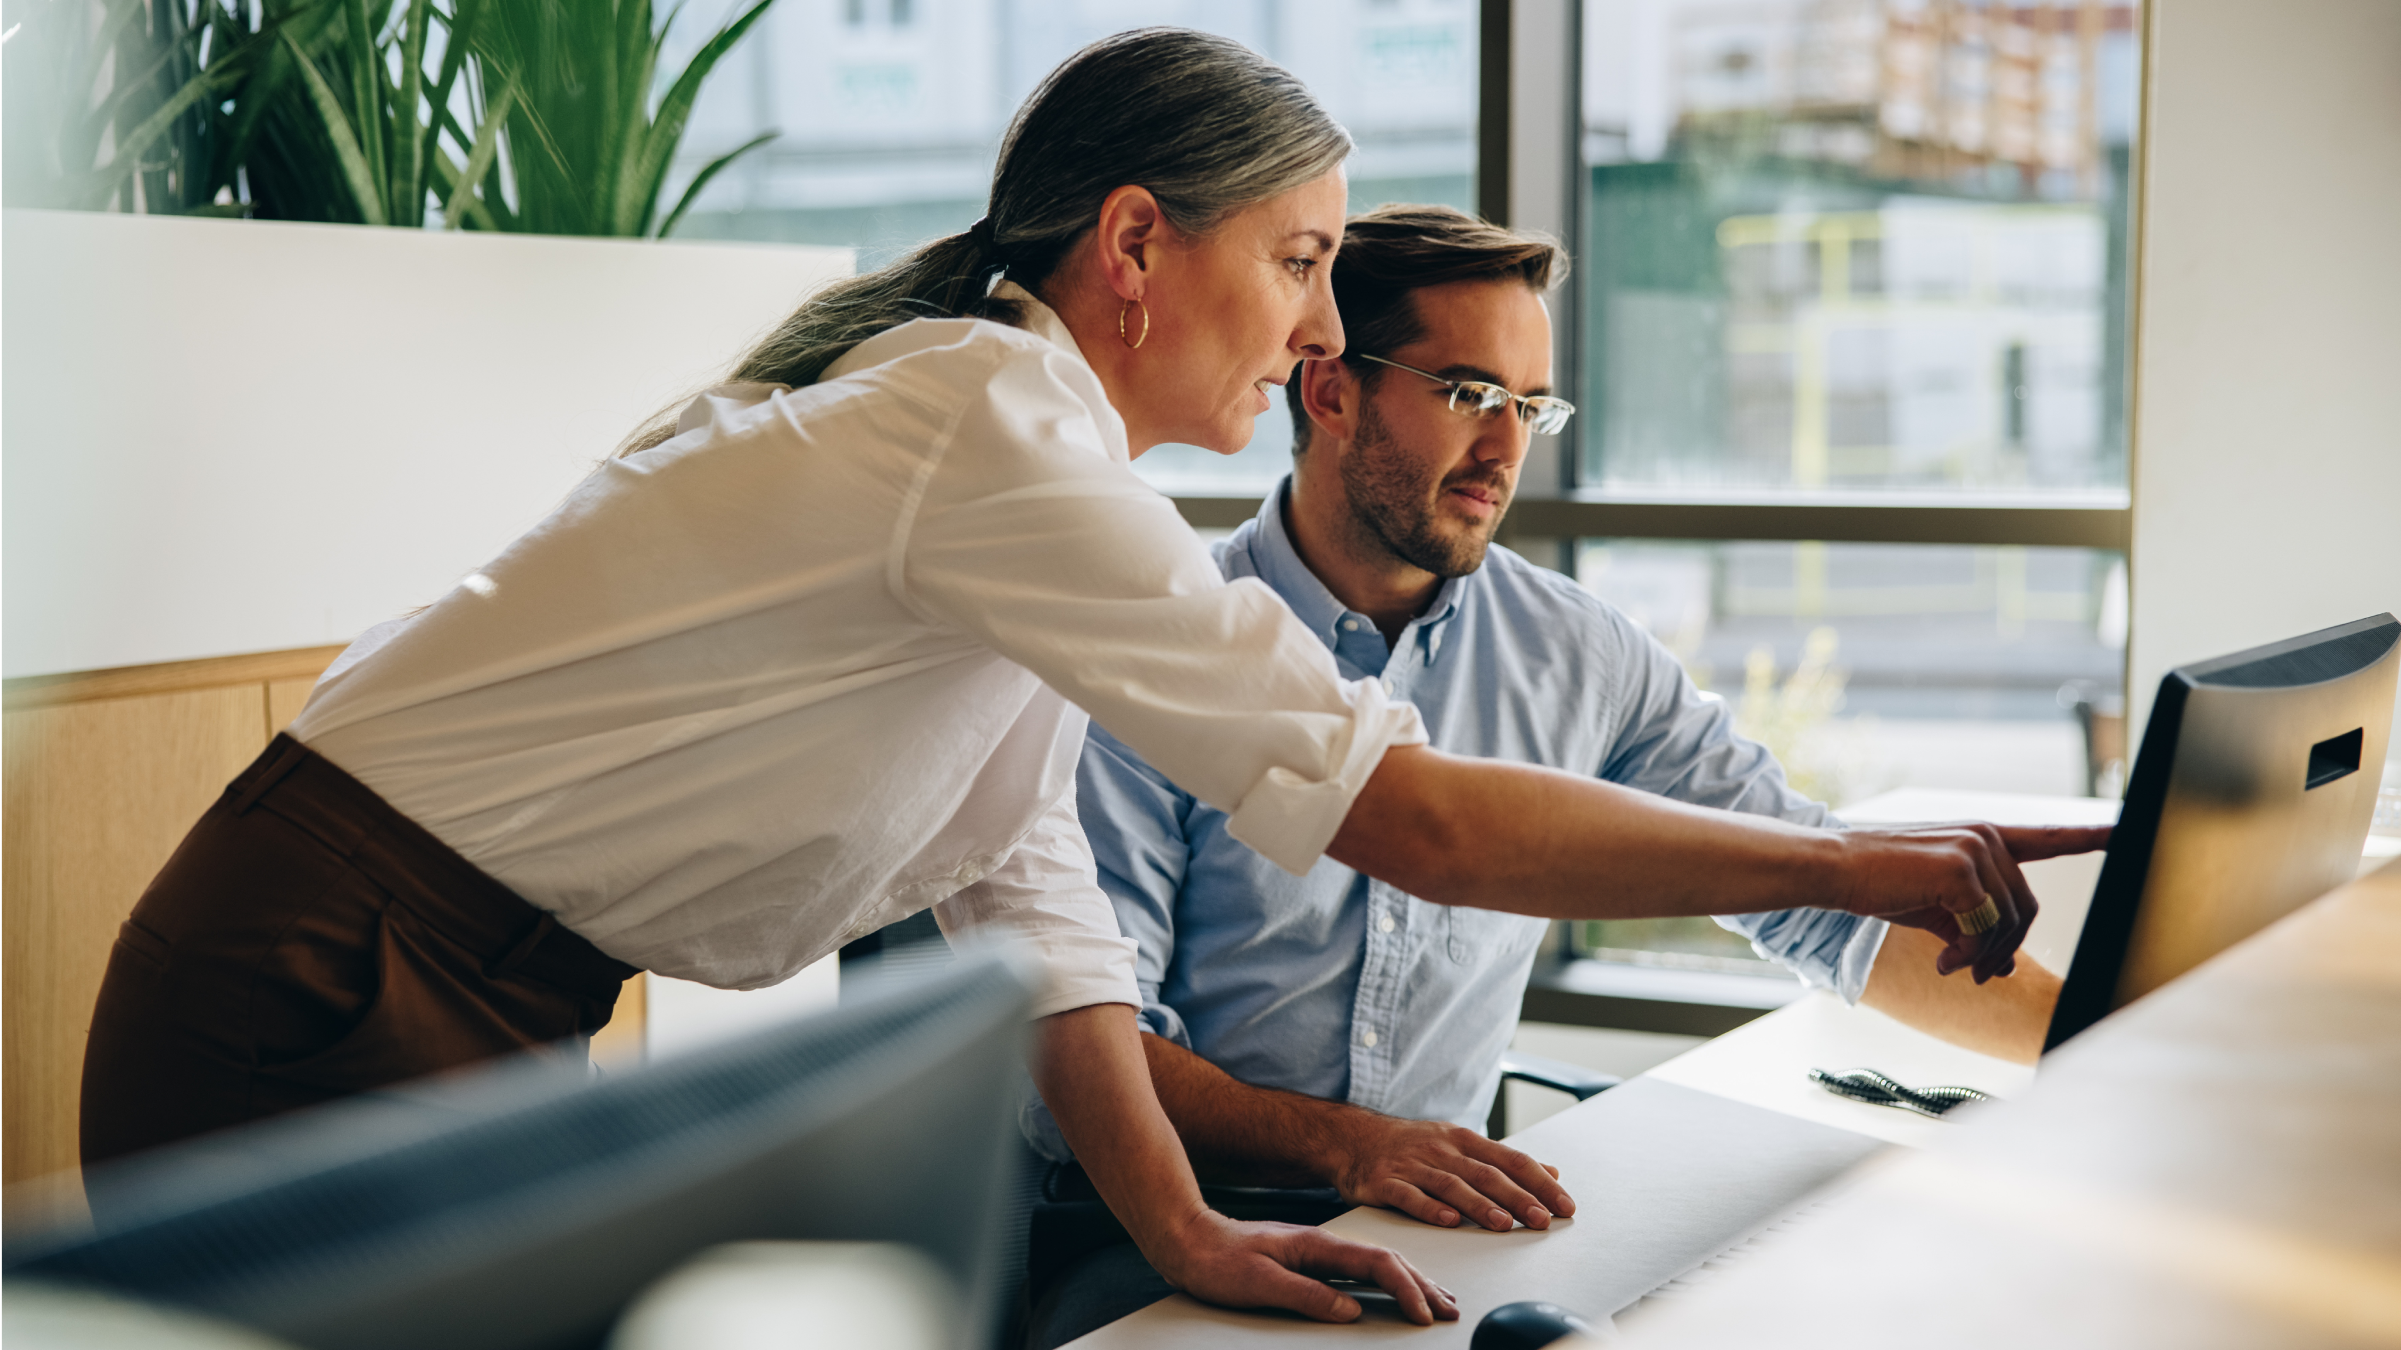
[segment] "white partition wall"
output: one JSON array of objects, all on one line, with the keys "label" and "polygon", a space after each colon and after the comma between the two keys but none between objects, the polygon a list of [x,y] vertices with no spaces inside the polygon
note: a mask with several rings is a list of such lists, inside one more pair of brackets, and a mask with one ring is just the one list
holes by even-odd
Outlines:
[{"label": "white partition wall", "polygon": [[7,211],[4,230],[5,673],[10,677],[330,644],[433,598],[541,516],[640,419],[712,380],[807,292],[852,269],[849,249],[591,240],[102,214]]},{"label": "white partition wall", "polygon": [[837,1006],[840,998],[840,959],[830,954],[777,985],[749,991],[722,990],[688,981],[646,973],[643,1054],[650,1059],[671,1057]]},{"label": "white partition wall", "polygon": [[2401,5],[2388,0],[2153,0],[2139,283],[2130,712],[2139,720],[2167,668],[2401,606]]}]

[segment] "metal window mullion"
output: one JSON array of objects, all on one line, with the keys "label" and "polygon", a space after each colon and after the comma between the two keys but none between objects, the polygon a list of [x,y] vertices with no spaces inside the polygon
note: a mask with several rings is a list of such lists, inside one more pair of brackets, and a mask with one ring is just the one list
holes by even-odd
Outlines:
[{"label": "metal window mullion", "polygon": [[[2130,514],[2125,508],[1821,505],[1689,502],[1619,502],[1521,497],[1512,506],[1501,538],[1570,541],[1581,538],[1792,541],[2085,548],[2119,552],[2127,550]],[[1174,500],[1187,521],[1197,528],[1233,529],[1257,513],[1258,497],[1185,496]]]},{"label": "metal window mullion", "polygon": [[1510,510],[1502,537],[1642,538],[1696,540],[1805,540],[1833,542],[2086,548],[2125,552],[2131,516],[2125,508],[1825,505],[1789,505],[1756,503],[1556,501],[1519,499]]},{"label": "metal window mullion", "polygon": [[[1514,228],[1544,232],[1560,240],[1573,255],[1582,245],[1581,98],[1581,0],[1482,0],[1480,20],[1478,159],[1478,206],[1485,218]],[[1535,437],[1519,479],[1521,498],[1552,498],[1575,488],[1580,427],[1573,424],[1563,435]],[[1553,391],[1572,402],[1579,401],[1582,345],[1580,285],[1571,280],[1548,296],[1553,328]],[[1555,565],[1567,569],[1572,541],[1561,538]]]}]

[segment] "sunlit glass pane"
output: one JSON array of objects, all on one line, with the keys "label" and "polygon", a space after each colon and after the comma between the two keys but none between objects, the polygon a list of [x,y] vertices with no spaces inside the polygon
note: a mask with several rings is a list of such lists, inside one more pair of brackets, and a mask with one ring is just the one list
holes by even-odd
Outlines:
[{"label": "sunlit glass pane", "polygon": [[1684,0],[1585,0],[1584,149],[1589,171],[1586,247],[1578,261],[1586,288],[1584,482],[1638,487],[2047,493],[2064,498],[2121,493],[2126,483],[2127,206],[2138,91],[2138,7],[2132,0],[1909,0],[1725,5]]},{"label": "sunlit glass pane", "polygon": [[1836,808],[1901,787],[2002,791],[2057,796],[2116,795],[2125,773],[2121,689],[2127,626],[2127,575],[2122,554],[2082,549],[1945,545],[1587,540],[1577,550],[1578,580],[1650,631],[1680,659],[1696,683],[1727,698],[1743,731],[1775,752],[1799,790]]}]

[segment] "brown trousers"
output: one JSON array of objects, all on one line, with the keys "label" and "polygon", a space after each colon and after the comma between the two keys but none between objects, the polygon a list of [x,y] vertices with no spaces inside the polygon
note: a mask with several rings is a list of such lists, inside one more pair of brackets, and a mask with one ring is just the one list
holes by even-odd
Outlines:
[{"label": "brown trousers", "polygon": [[87,1164],[509,1053],[550,1044],[581,1057],[636,968],[610,958],[471,864],[342,770],[289,736],[279,736],[202,817],[139,901],[114,945],[91,1027],[82,1082],[81,1153]]}]

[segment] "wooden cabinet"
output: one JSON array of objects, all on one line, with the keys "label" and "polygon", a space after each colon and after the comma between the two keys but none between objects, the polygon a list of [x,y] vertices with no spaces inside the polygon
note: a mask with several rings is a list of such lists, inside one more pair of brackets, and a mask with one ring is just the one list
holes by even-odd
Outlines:
[{"label": "wooden cabinet", "polygon": [[[78,1106],[83,1052],[91,1015],[115,933],[149,882],[221,789],[298,715],[318,677],[342,648],[333,646],[7,681],[5,689],[5,834],[0,843],[0,1064],[0,1170],[9,1184],[73,1174],[77,1167]],[[645,986],[638,976],[621,996],[616,1017],[592,1047],[597,1061],[618,1067],[642,1057]]]},{"label": "wooden cabinet", "polygon": [[4,1017],[0,1017],[0,1167],[9,1183],[71,1170],[76,1166],[79,1085],[85,1034],[115,932],[153,875],[219,792],[299,710],[316,678],[341,648],[320,648],[9,681],[6,687],[4,851],[0,858],[0,941],[4,941]]}]

